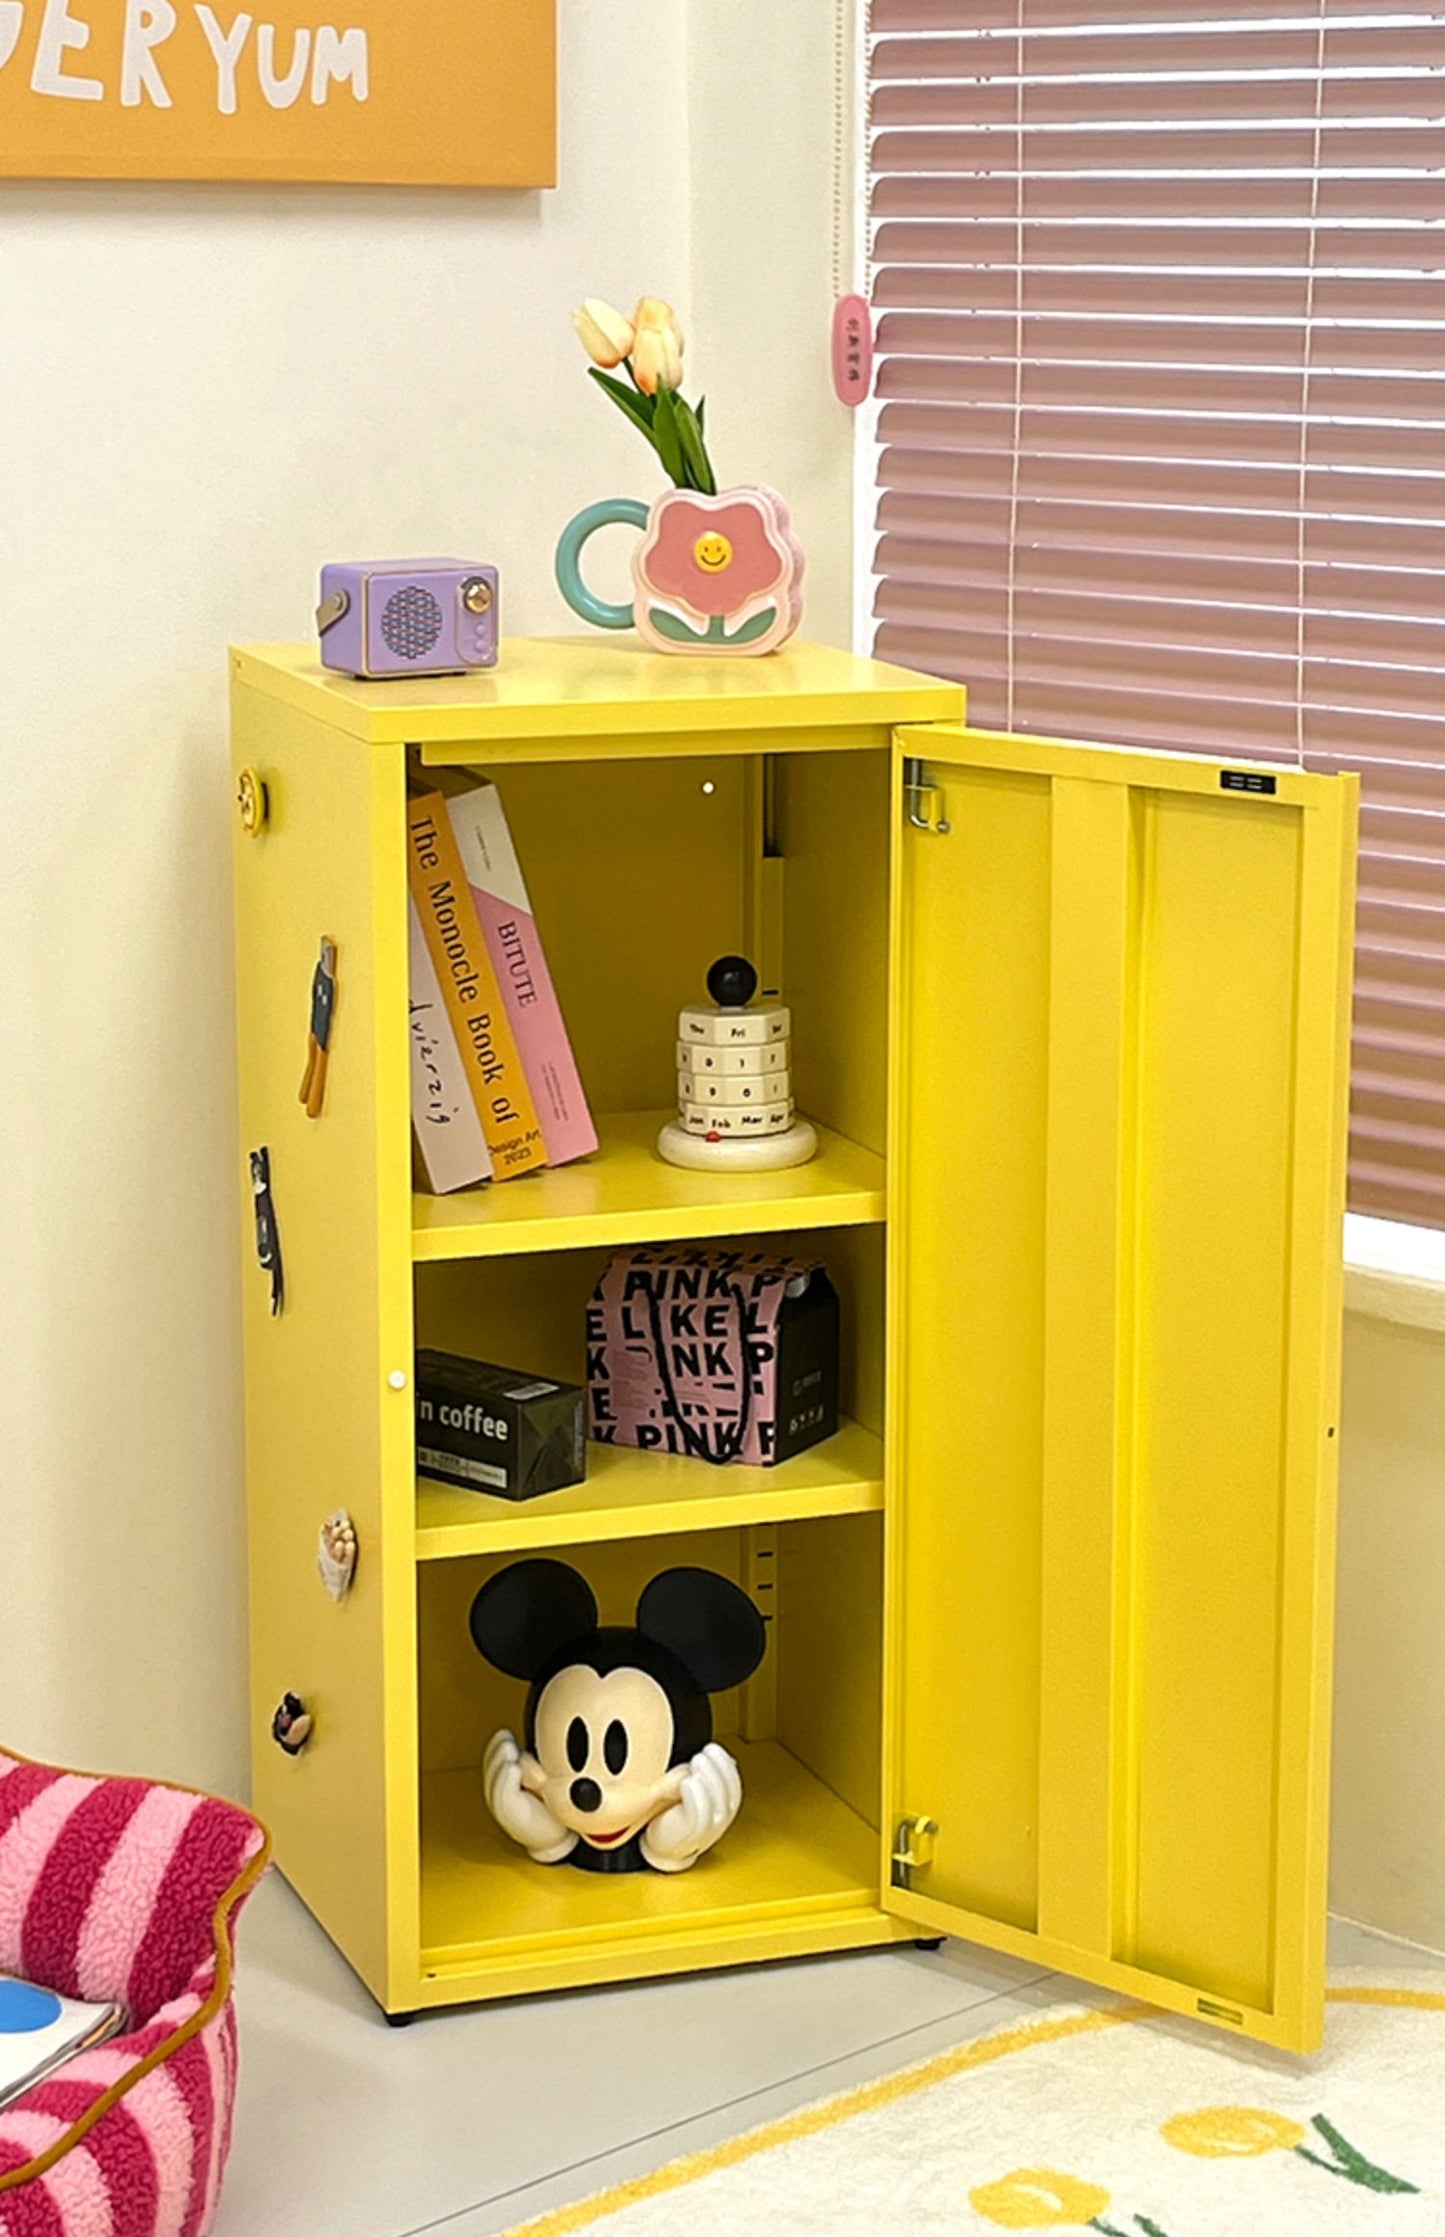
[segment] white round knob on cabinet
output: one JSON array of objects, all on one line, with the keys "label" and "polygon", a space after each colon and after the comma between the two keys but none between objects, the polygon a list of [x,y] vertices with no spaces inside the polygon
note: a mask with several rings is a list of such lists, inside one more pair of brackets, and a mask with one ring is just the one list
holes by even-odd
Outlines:
[{"label": "white round knob on cabinet", "polygon": [[392,1370],[388,1377],[389,1386],[393,1389],[399,1391],[405,1389],[407,1382],[407,1375],[402,1369]]}]

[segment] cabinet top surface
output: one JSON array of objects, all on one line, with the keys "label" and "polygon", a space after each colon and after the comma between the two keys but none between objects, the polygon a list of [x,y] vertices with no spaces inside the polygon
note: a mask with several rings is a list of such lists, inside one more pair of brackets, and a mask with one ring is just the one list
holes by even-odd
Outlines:
[{"label": "cabinet top surface", "polygon": [[631,634],[505,640],[497,669],[465,676],[363,682],[336,675],[322,667],[313,644],[234,647],[234,678],[371,744],[530,740],[586,734],[604,736],[958,720],[965,704],[962,686],[830,647],[795,640],[778,653],[734,660],[650,652]]}]

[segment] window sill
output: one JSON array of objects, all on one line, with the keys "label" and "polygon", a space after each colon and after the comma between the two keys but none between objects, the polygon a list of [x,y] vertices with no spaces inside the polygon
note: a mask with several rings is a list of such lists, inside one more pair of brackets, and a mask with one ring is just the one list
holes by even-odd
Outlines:
[{"label": "window sill", "polygon": [[1350,1213],[1345,1220],[1345,1311],[1410,1327],[1445,1332],[1445,1233]]}]

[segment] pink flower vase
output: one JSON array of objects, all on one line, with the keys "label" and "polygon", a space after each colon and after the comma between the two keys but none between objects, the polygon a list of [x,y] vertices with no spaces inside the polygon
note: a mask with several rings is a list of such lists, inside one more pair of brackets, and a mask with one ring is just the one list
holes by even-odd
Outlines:
[{"label": "pink flower vase", "polygon": [[[565,529],[557,551],[557,579],[565,599],[582,618],[604,629],[634,628],[646,643],[661,652],[753,656],[774,651],[796,632],[802,617],[803,551],[793,532],[787,506],[778,493],[762,485],[747,485],[711,496],[684,489],[669,490],[649,507],[635,500],[606,500],[585,509]],[[620,521],[645,529],[632,560],[635,602],[625,606],[597,599],[582,580],[579,559],[586,540],[599,528]]]}]

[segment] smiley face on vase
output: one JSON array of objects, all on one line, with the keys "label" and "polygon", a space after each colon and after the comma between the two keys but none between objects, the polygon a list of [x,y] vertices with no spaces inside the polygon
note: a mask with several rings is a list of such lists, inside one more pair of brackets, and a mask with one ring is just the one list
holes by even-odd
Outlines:
[{"label": "smiley face on vase", "polygon": [[726,1579],[701,1569],[673,1569],[654,1579],[640,1597],[635,1626],[599,1626],[592,1590],[577,1572],[558,1562],[532,1559],[501,1570],[478,1594],[470,1612],[473,1643],[493,1667],[529,1682],[521,1745],[509,1728],[494,1734],[484,1754],[483,1783],[487,1805],[498,1822],[539,1864],[567,1862],[591,1872],[685,1871],[726,1833],[741,1806],[741,1781],[734,1761],[713,1739],[709,1693],[739,1684],[759,1666],[767,1639],[762,1619],[749,1597]]},{"label": "smiley face on vase", "polygon": [[715,531],[699,537],[694,547],[694,557],[698,566],[709,576],[719,575],[733,562],[733,547],[726,537]]}]

